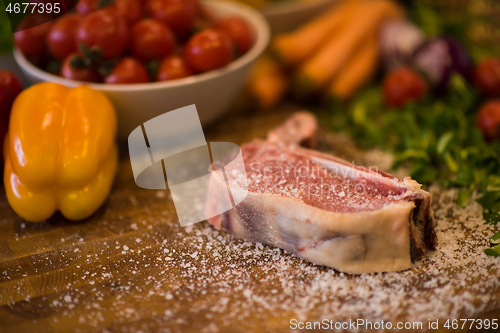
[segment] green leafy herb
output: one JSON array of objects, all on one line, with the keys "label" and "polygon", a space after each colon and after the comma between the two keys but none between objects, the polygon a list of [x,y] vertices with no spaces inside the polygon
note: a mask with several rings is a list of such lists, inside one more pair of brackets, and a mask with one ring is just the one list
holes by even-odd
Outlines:
[{"label": "green leafy herb", "polygon": [[499,212],[500,210],[500,191],[491,191],[486,193],[481,197],[475,200],[479,203],[486,209],[493,212]]},{"label": "green leafy herb", "polygon": [[468,205],[470,202],[471,192],[473,191],[467,190],[460,190],[458,194],[457,203],[460,207],[464,207]]},{"label": "green leafy herb", "polygon": [[490,248],[484,250],[484,253],[488,255],[496,256],[500,256],[500,232],[495,233],[490,239],[490,244],[494,245]]},{"label": "green leafy herb", "polygon": [[490,239],[490,243],[494,245],[499,244],[500,244],[500,232],[497,232],[497,233],[493,235]]},{"label": "green leafy herb", "polygon": [[491,248],[485,249],[484,252],[485,254],[495,256],[500,256],[500,244]]},{"label": "green leafy herb", "polygon": [[443,23],[437,12],[430,6],[419,2],[415,2],[411,5],[413,5],[412,16],[412,20],[416,22],[423,30],[427,36],[433,37],[437,36],[443,32]]},{"label": "green leafy herb", "polygon": [[483,212],[483,219],[484,219],[486,224],[497,224],[500,220],[500,214],[496,213],[493,213]]}]

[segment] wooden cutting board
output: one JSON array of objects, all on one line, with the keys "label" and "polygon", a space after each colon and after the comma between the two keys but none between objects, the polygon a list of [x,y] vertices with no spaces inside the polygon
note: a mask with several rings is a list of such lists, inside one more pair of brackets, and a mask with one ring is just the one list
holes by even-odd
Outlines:
[{"label": "wooden cutting board", "polygon": [[[279,249],[241,241],[202,222],[185,228],[180,228],[169,192],[145,190],[135,186],[126,148],[122,149],[120,167],[111,195],[103,207],[88,220],[77,222],[66,221],[59,213],[43,223],[27,223],[17,216],[8,205],[3,188],[0,189],[0,332],[290,332],[294,320],[306,322],[327,319],[337,322],[360,319],[393,321],[420,320],[426,329],[430,320],[439,319],[440,331],[449,331],[443,328],[445,318],[500,318],[500,261],[486,257],[476,268],[471,260],[463,259],[462,264],[448,264],[445,255],[419,262],[408,272],[352,276],[305,262]],[[227,141],[240,144],[255,137],[264,138],[267,130],[280,123],[295,107],[286,105],[282,110],[267,114],[246,114],[234,111],[222,121],[206,130],[207,141]],[[344,136],[334,136],[323,130],[320,149],[336,153],[357,163],[376,162],[385,169],[390,166],[390,155],[358,152]],[[475,248],[465,235],[464,250],[458,255],[469,256],[485,244],[479,234],[491,234],[494,228],[484,227],[476,232],[458,218],[456,235],[467,228],[477,240]],[[436,208],[436,215],[446,227],[454,218],[455,211],[443,206]],[[445,239],[443,254],[447,254],[447,243],[454,245],[456,241]],[[488,274],[475,275],[466,273],[474,270]],[[405,331],[421,331],[414,328]]]}]

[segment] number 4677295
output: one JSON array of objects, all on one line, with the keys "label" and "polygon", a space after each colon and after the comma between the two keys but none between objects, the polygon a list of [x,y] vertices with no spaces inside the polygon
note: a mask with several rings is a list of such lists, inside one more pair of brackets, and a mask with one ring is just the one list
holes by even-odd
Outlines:
[{"label": "number 4677295", "polygon": [[36,13],[34,12],[43,13],[60,13],[61,9],[60,7],[60,3],[53,3],[55,4],[49,3],[9,3],[6,8],[6,12],[13,13]]}]

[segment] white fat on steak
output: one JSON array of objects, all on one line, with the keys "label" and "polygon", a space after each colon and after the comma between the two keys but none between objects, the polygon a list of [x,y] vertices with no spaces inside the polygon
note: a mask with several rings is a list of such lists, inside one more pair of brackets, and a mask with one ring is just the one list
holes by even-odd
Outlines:
[{"label": "white fat on steak", "polygon": [[[317,125],[314,117],[308,113],[302,112],[295,114],[282,125],[269,133],[267,141],[256,140],[242,146],[241,150],[245,166],[246,176],[226,167],[225,172],[232,175],[226,184],[231,190],[242,189],[248,190],[248,196],[232,209],[208,220],[216,228],[228,231],[244,239],[280,247],[310,262],[331,267],[343,272],[356,274],[405,270],[411,267],[411,261],[418,259],[437,246],[430,194],[420,189],[420,185],[407,176],[403,181],[378,169],[357,166],[330,155],[301,147],[298,143],[306,143],[310,146],[314,145]],[[209,185],[219,189],[225,183],[224,179],[213,174]],[[206,210],[209,217],[211,207],[215,206],[218,198],[213,195],[207,199]]]}]

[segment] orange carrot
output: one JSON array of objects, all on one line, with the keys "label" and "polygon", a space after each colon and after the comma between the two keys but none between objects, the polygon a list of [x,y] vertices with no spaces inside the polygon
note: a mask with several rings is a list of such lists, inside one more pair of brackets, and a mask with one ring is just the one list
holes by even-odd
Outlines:
[{"label": "orange carrot", "polygon": [[388,19],[402,16],[402,12],[398,5],[390,0],[372,0],[370,1],[365,1],[362,6],[359,6],[356,17],[351,18],[345,30],[327,40],[323,45],[308,61],[303,64],[297,73],[296,80],[302,94],[321,88],[331,80],[343,67],[349,59],[358,51],[364,40],[377,31],[381,23]]},{"label": "orange carrot", "polygon": [[370,79],[376,70],[378,64],[379,54],[379,45],[375,35],[367,40],[359,51],[352,57],[340,71],[338,75],[332,81],[328,89],[328,93],[343,100],[350,98],[357,89],[358,89]]},{"label": "orange carrot", "polygon": [[361,0],[344,0],[342,3],[333,5],[328,11],[292,32],[278,35],[272,40],[272,48],[275,54],[287,65],[291,65],[299,63],[304,60],[314,52],[327,37],[331,35],[333,31],[341,27],[345,21],[356,14],[355,10],[358,8],[358,4]]},{"label": "orange carrot", "polygon": [[268,55],[265,54],[258,59],[251,72],[248,83],[248,88],[251,95],[256,99],[258,108],[261,109],[269,109],[277,105],[281,100],[287,88],[287,80],[279,64],[272,58]]}]

